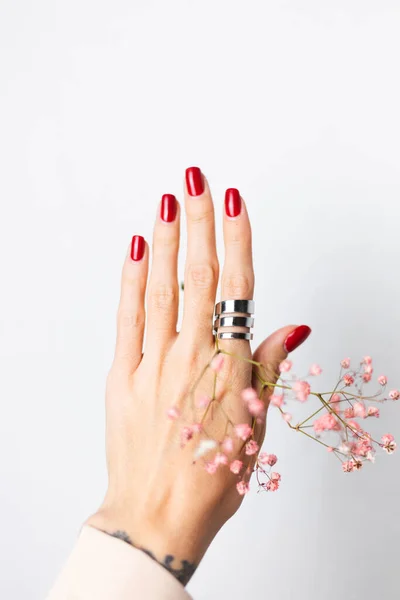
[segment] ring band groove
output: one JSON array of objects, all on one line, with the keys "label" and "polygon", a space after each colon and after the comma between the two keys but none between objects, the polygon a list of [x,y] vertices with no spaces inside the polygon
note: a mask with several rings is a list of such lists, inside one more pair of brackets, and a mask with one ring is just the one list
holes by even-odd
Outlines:
[{"label": "ring band groove", "polygon": [[214,327],[215,329],[223,327],[229,327],[236,326],[249,328],[253,327],[254,323],[254,318],[250,317],[238,316],[222,316],[217,318],[214,322]]}]

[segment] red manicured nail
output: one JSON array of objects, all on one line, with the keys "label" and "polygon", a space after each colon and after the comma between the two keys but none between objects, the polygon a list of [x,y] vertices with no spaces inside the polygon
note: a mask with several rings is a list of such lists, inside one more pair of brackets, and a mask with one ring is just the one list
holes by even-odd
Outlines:
[{"label": "red manicured nail", "polygon": [[161,207],[161,219],[165,222],[173,222],[175,219],[177,211],[177,202],[175,196],[171,194],[165,194],[162,196]]},{"label": "red manicured nail", "polygon": [[228,188],[225,193],[225,209],[227,216],[231,217],[235,217],[239,215],[241,210],[241,198],[238,189],[232,188]]},{"label": "red manicured nail", "polygon": [[196,196],[201,195],[204,191],[204,185],[203,176],[200,168],[196,167],[191,167],[186,170],[186,184],[188,192],[190,196]]},{"label": "red manicured nail", "polygon": [[135,235],[132,239],[131,250],[131,256],[132,260],[136,261],[140,261],[143,258],[145,249],[145,241],[143,237],[139,235]]},{"label": "red manicured nail", "polygon": [[301,325],[289,334],[285,341],[284,346],[286,352],[290,353],[302,344],[309,336],[311,332],[311,328],[305,325]]}]

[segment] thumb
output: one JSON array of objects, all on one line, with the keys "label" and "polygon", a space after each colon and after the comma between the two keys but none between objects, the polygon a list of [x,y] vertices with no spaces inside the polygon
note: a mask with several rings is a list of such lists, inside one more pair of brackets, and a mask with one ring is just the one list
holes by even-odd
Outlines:
[{"label": "thumb", "polygon": [[[262,363],[263,367],[261,374],[263,379],[273,382],[277,380],[279,373],[279,366],[282,361],[286,359],[289,353],[293,351],[303,343],[309,336],[311,332],[310,327],[304,325],[296,326],[291,324],[276,331],[264,340],[258,347],[254,353],[253,358],[256,361]],[[260,395],[262,385],[256,374],[261,372],[255,367],[253,372],[252,385]]]}]

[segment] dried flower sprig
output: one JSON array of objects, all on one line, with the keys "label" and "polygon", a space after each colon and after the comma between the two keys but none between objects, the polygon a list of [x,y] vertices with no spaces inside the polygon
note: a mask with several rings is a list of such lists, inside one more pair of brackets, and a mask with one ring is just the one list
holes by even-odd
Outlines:
[{"label": "dried flower sprig", "polygon": [[[387,377],[381,374],[377,379],[379,388],[375,394],[367,395],[364,391],[365,386],[372,381],[373,371],[371,356],[365,356],[355,369],[351,369],[350,358],[341,360],[339,377],[334,390],[322,393],[313,391],[309,381],[322,373],[321,366],[312,364],[306,376],[299,378],[293,372],[293,366],[291,360],[284,360],[279,366],[279,373],[273,373],[264,365],[250,359],[234,355],[217,347],[214,355],[191,389],[192,409],[203,410],[200,422],[185,418],[176,407],[171,407],[167,413],[168,419],[185,421],[180,431],[181,446],[185,446],[189,441],[194,440],[194,461],[203,460],[205,471],[214,475],[219,468],[227,468],[238,477],[237,490],[240,495],[248,493],[250,476],[254,472],[260,491],[275,491],[280,487],[281,475],[272,469],[278,460],[275,455],[262,452],[255,437],[255,424],[263,422],[269,403],[277,409],[291,430],[301,433],[324,447],[340,461],[342,470],[347,473],[360,470],[366,462],[374,462],[376,452],[380,448],[390,455],[396,450],[396,443],[392,434],[383,434],[378,442],[359,420],[366,423],[381,416],[377,404],[400,399],[400,390],[392,389],[386,395]],[[261,391],[260,395],[252,388],[243,389],[241,393],[242,401],[250,416],[251,423],[234,423],[225,411],[222,397],[217,396],[217,378],[224,365],[225,355],[251,363],[256,369],[256,375],[260,383]],[[292,415],[287,409],[289,403],[305,403],[312,397],[317,398],[319,406],[306,418],[294,425]],[[213,410],[215,406],[225,421],[225,428],[223,438],[217,441],[207,430],[206,424],[215,417]],[[196,400],[196,390],[207,370],[213,371],[213,389],[210,396],[200,395]]]}]

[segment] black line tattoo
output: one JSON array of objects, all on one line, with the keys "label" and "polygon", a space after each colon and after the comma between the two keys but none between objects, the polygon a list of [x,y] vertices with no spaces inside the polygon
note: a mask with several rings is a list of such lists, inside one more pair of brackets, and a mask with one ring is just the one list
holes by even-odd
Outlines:
[{"label": "black line tattoo", "polygon": [[117,538],[146,553],[146,554],[172,574],[179,582],[185,586],[189,581],[198,566],[186,560],[181,560],[181,568],[177,569],[171,566],[175,559],[174,555],[166,555],[163,561],[159,561],[151,551],[142,547],[135,545],[125,531],[119,530],[112,533],[104,532],[113,537]]}]

